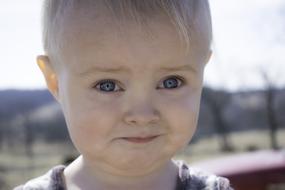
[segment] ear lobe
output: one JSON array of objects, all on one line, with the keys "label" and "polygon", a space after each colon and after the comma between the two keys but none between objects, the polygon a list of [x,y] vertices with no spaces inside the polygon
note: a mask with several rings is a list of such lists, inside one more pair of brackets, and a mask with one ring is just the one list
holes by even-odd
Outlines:
[{"label": "ear lobe", "polygon": [[58,101],[59,98],[58,93],[58,84],[57,75],[54,69],[51,64],[49,59],[48,56],[41,55],[37,57],[37,63],[44,76],[47,86],[49,90],[56,100]]},{"label": "ear lobe", "polygon": [[212,56],[212,50],[209,50],[209,51],[206,57],[205,62],[207,64]]}]

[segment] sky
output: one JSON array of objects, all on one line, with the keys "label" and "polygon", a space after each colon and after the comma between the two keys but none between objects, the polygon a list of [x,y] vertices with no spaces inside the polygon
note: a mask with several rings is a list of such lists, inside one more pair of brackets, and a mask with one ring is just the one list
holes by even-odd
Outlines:
[{"label": "sky", "polygon": [[[212,16],[214,41],[213,44],[213,55],[205,71],[205,77],[204,84],[219,89],[224,89],[233,91],[264,88],[266,83],[264,79],[263,74],[267,75],[270,82],[279,87],[285,87],[285,0],[209,0],[211,8]],[[45,88],[45,82],[36,64],[36,56],[43,53],[41,39],[41,6],[42,0],[0,0],[0,90],[7,89],[32,89]]]}]

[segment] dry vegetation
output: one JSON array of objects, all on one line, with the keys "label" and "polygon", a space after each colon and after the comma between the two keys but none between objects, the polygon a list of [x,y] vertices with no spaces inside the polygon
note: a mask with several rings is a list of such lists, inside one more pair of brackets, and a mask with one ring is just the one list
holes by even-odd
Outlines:
[{"label": "dry vegetation", "polygon": [[[24,149],[21,145],[11,148],[4,147],[1,151],[0,164],[0,189],[10,189],[15,186],[24,182],[29,179],[40,175],[44,173],[53,166],[58,164],[62,164],[64,160],[64,157],[77,154],[72,146],[65,144],[46,144],[42,142],[37,142],[33,148],[34,155],[31,157],[27,157]],[[187,147],[184,151],[179,153],[176,157],[178,159],[183,159],[190,163],[222,156],[226,154],[235,154],[248,151],[248,149],[269,149],[269,137],[266,131],[250,131],[252,132],[236,133],[231,135],[230,138],[232,141],[236,152],[221,153],[219,150],[219,140],[217,136],[212,136],[196,142]],[[285,129],[278,131],[278,141],[280,146],[284,148],[285,146]],[[6,186],[1,188],[1,183],[5,183]]]}]

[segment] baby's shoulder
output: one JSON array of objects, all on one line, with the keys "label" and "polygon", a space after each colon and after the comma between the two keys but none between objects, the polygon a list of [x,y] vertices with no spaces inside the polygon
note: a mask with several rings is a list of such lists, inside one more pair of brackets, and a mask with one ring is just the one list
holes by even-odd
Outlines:
[{"label": "baby's shoulder", "polygon": [[230,185],[230,183],[228,179],[223,177],[220,177],[213,174],[202,171],[196,168],[192,168],[183,161],[181,160],[177,160],[179,161],[175,161],[179,168],[179,181],[178,187],[181,187],[176,189],[195,190],[233,190]]},{"label": "baby's shoulder", "polygon": [[24,184],[14,188],[14,190],[48,190],[52,189],[57,190],[64,190],[65,188],[63,176],[63,172],[65,168],[66,167],[62,165],[58,165],[49,170],[47,173],[41,176],[28,181],[28,182]]}]

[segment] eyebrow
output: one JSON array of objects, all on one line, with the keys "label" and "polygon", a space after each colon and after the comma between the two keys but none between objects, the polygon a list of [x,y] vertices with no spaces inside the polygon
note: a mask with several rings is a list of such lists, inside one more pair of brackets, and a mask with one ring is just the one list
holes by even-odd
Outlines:
[{"label": "eyebrow", "polygon": [[195,70],[193,66],[191,65],[180,65],[182,66],[172,67],[163,67],[159,70],[168,71],[188,71],[195,72]]},{"label": "eyebrow", "polygon": [[[110,68],[104,67],[100,67],[96,66],[94,67],[93,67],[84,72],[80,73],[80,75],[83,75],[100,72],[105,73],[125,73],[130,72],[130,69],[127,68],[122,66],[118,67]],[[197,71],[192,67],[194,66],[188,65],[180,65],[182,66],[170,67],[162,67],[158,69],[161,71],[171,72],[176,71],[188,71],[193,72]]]},{"label": "eyebrow", "polygon": [[86,71],[80,73],[80,75],[87,75],[92,73],[96,73],[100,72],[105,73],[124,73],[129,72],[129,69],[125,67],[116,67],[112,68],[102,67],[94,66],[90,68]]}]

